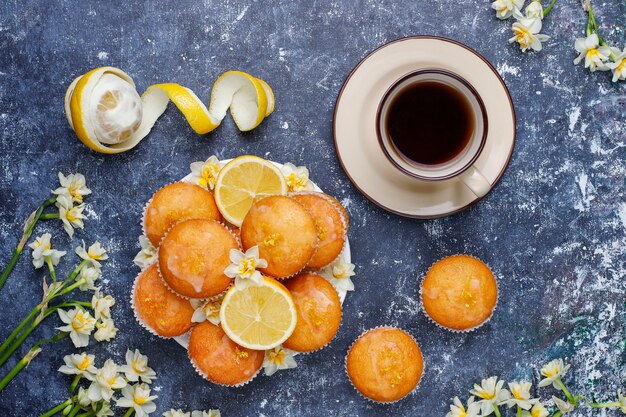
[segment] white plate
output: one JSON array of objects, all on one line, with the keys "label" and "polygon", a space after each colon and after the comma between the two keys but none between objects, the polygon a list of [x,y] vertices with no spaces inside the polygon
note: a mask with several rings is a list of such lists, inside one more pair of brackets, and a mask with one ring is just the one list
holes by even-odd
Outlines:
[{"label": "white plate", "polygon": [[488,135],[484,149],[475,164],[493,187],[502,176],[509,161],[514,147],[516,128],[515,112],[511,98],[503,81],[493,66],[474,50],[457,42],[443,38],[420,36],[397,40],[382,46],[370,53],[356,66],[343,85],[336,102],[333,125],[335,144],[340,163],[353,184],[370,200],[384,209],[403,216],[427,219],[445,216],[461,211],[479,200],[458,178],[427,182],[413,178],[397,170],[382,153],[376,134],[376,117],[378,105],[386,91],[394,82],[410,72],[425,68],[442,68],[458,74],[472,85],[481,97],[487,111]]}]

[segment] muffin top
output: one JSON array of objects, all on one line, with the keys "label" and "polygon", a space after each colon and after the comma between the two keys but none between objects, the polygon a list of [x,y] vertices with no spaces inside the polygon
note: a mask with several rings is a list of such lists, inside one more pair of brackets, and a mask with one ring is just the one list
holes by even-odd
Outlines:
[{"label": "muffin top", "polygon": [[164,337],[174,337],[186,333],[192,326],[192,317],[194,310],[188,300],[179,297],[169,290],[159,275],[157,265],[153,264],[139,274],[136,280],[133,295],[133,304],[136,316],[140,323],[148,328],[158,335]]},{"label": "muffin top", "polygon": [[158,247],[163,237],[170,228],[179,221],[196,218],[203,218],[221,221],[222,218],[211,192],[197,185],[183,182],[178,182],[166,186],[157,191],[147,206],[144,213],[144,230],[147,237],[154,246]]},{"label": "muffin top", "polygon": [[421,293],[424,309],[430,318],[440,325],[449,329],[464,331],[475,328],[489,319],[496,307],[498,292],[496,280],[491,270],[481,261],[468,255],[455,255],[443,259],[434,264],[427,273],[422,283]]},{"label": "muffin top", "polygon": [[294,332],[282,345],[286,348],[301,352],[310,352],[321,348],[328,344],[336,335],[341,321],[342,311],[341,302],[335,289],[327,280],[317,274],[303,273],[286,281],[285,286],[290,292],[297,310],[298,320]]},{"label": "muffin top", "polygon": [[378,402],[391,402],[396,401],[406,396],[419,384],[423,371],[423,360],[421,352],[417,344],[412,337],[402,330],[395,328],[377,328],[366,332],[360,336],[350,349],[346,361],[346,367],[349,378],[356,389],[364,396]]},{"label": "muffin top", "polygon": [[208,380],[218,384],[232,386],[242,384],[252,379],[258,372],[262,365],[264,357],[264,351],[258,351],[247,349],[238,345],[227,337],[221,327],[206,321],[195,326],[192,331],[189,342],[189,355],[192,362],[199,372]]}]

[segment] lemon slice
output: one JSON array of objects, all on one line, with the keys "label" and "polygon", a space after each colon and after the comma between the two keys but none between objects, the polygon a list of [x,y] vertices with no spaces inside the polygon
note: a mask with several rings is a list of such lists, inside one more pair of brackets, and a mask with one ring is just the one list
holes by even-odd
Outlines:
[{"label": "lemon slice", "polygon": [[152,84],[140,98],[131,77],[120,69],[113,67],[99,67],[75,79],[68,88],[65,97],[65,110],[68,122],[80,140],[91,149],[103,153],[119,153],[131,149],[147,136],[158,119],[165,111],[171,100],[183,114],[191,128],[198,134],[205,134],[218,127],[229,109],[238,128],[242,131],[252,130],[273,112],[275,104],[274,92],[266,82],[249,74],[239,71],[226,71],[214,83],[208,109],[192,90],[175,83]]},{"label": "lemon slice", "polygon": [[244,155],[234,159],[225,165],[220,171],[215,185],[214,194],[218,208],[226,220],[239,227],[253,203],[255,199],[273,195],[286,195],[287,187],[284,177],[279,168],[271,162],[256,156]]},{"label": "lemon slice", "polygon": [[260,286],[252,284],[241,291],[234,286],[228,291],[223,300],[220,311],[220,318],[222,327],[227,336],[236,343],[246,348],[256,350],[264,350],[271,349],[280,345],[293,333],[297,322],[297,314],[293,300],[288,290],[276,280],[265,276]]}]

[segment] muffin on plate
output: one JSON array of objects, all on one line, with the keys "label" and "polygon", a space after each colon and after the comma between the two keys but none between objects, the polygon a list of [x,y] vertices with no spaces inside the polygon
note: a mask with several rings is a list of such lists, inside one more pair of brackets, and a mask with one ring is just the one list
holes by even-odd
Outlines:
[{"label": "muffin on plate", "polygon": [[307,268],[318,269],[322,268],[333,262],[339,255],[343,249],[346,241],[347,231],[347,223],[340,205],[335,199],[323,193],[312,193],[300,193],[292,195],[293,198],[304,206],[309,211],[313,218],[315,223],[318,236],[318,247],[312,257],[307,264]]},{"label": "muffin on plate", "polygon": [[158,260],[159,270],[163,279],[172,290],[185,297],[194,298],[208,298],[220,294],[231,285],[231,279],[224,274],[224,270],[231,262],[229,256],[231,249],[239,249],[239,243],[230,230],[220,223],[206,219],[190,219],[176,224],[165,236],[158,251]]},{"label": "muffin on plate", "polygon": [[403,330],[395,328],[380,327],[364,332],[349,349],[346,359],[346,370],[349,378],[355,388],[365,397],[376,402],[386,403],[398,401],[414,390],[417,386],[422,376],[424,364],[420,348],[413,338]]},{"label": "muffin on plate", "polygon": [[287,348],[299,352],[310,352],[320,349],[328,344],[335,336],[339,328],[342,315],[342,306],[336,290],[328,281],[319,275],[311,273],[304,273],[291,278],[285,282],[285,286],[289,291],[296,307],[298,319],[294,332],[282,345]]},{"label": "muffin on plate", "polygon": [[465,255],[455,255],[443,259],[433,264],[426,274],[421,286],[421,299],[423,308],[429,318],[446,329],[457,331],[467,331],[475,329],[489,320],[496,306],[498,297],[498,291],[496,278],[488,266],[478,259]]},{"label": "muffin on plate", "polygon": [[242,224],[240,234],[242,245],[245,251],[254,246],[259,246],[259,257],[266,260],[268,264],[266,268],[262,268],[261,272],[276,278],[285,278],[300,272],[307,264],[317,248],[318,242],[317,232],[313,218],[303,205],[290,197],[277,195],[264,198],[255,202],[245,217]]},{"label": "muffin on plate", "polygon": [[167,338],[179,336],[187,332],[192,326],[192,318],[194,310],[189,301],[182,298],[170,291],[159,276],[156,264],[153,264],[138,275],[133,288],[132,301],[135,316],[140,324],[156,335]]},{"label": "muffin on plate", "polygon": [[157,191],[147,205],[144,212],[143,221],[144,232],[154,246],[158,247],[163,237],[170,228],[179,221],[197,218],[203,218],[221,221],[222,217],[217,207],[212,193],[198,185],[182,182],[177,182],[168,185]]},{"label": "muffin on plate", "polygon": [[253,379],[258,373],[264,360],[265,352],[247,349],[238,345],[227,337],[221,327],[206,321],[195,326],[191,333],[188,350],[190,359],[197,371],[207,380],[217,384],[229,386],[241,386]]}]

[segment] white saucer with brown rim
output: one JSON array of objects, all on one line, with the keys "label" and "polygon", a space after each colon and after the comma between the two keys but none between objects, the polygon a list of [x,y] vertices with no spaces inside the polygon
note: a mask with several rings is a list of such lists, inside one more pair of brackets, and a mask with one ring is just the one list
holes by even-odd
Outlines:
[{"label": "white saucer with brown rim", "polygon": [[336,103],[333,124],[335,145],[340,163],[351,181],[369,200],[388,211],[407,217],[430,219],[450,215],[463,210],[481,199],[457,177],[438,181],[426,181],[409,176],[401,171],[384,155],[377,134],[377,115],[378,107],[390,86],[407,74],[421,69],[438,68],[457,74],[468,82],[477,92],[484,104],[489,122],[489,127],[483,150],[474,165],[493,187],[502,176],[511,157],[515,142],[516,126],[515,112],[510,95],[503,81],[495,69],[486,59],[470,48],[453,40],[429,36],[415,36],[390,42],[378,48],[366,56],[351,72],[339,93]]}]

